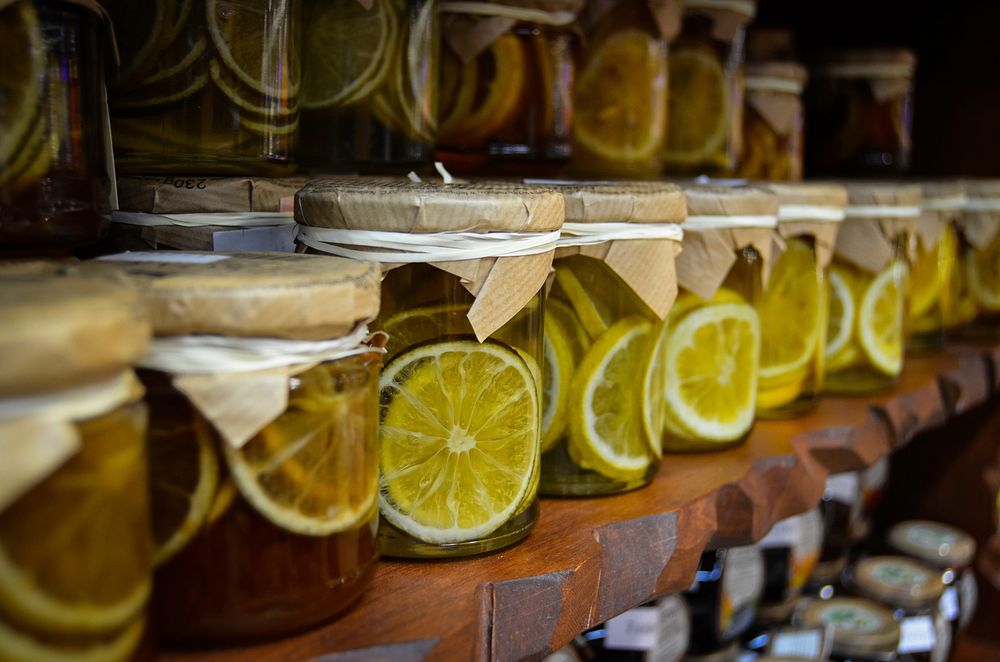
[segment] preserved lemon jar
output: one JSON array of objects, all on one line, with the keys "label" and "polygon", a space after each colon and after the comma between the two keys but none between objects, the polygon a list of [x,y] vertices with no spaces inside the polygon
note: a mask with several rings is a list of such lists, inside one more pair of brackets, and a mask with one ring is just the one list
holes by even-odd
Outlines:
[{"label": "preserved lemon jar", "polygon": [[502,1],[443,3],[440,89],[437,156],[453,172],[505,173],[536,176],[545,171],[559,170],[569,159],[572,148],[574,57],[574,40],[572,26],[584,0],[531,0],[506,3]]},{"label": "preserved lemon jar", "polygon": [[784,247],[773,260],[766,291],[761,294],[759,309],[761,321],[762,340],[756,414],[763,418],[780,418],[799,414],[818,405],[825,374],[825,354],[828,306],[826,290],[827,274],[839,225],[844,217],[848,194],[842,185],[810,183],[806,184],[773,184],[767,187],[778,195],[780,205],[777,232]]},{"label": "preserved lemon jar", "polygon": [[952,317],[955,326],[971,321],[978,316],[976,328],[970,331],[976,335],[995,336],[1000,332],[1000,179],[988,180],[968,180],[963,183],[966,199],[959,223],[961,240],[960,265],[956,272],[961,279]]},{"label": "preserved lemon jar", "polygon": [[377,557],[377,376],[381,356],[366,343],[366,322],[379,311],[378,272],[376,265],[326,257],[270,253],[228,254],[171,252],[124,253],[83,264],[83,272],[128,279],[141,293],[153,316],[155,340],[139,362],[150,411],[149,453],[156,590],[154,594],[155,626],[160,637],[175,642],[225,641],[281,635],[329,620],[356,600],[373,575]]},{"label": "preserved lemon jar", "polygon": [[0,373],[0,446],[4,459],[3,489],[0,493],[0,658],[7,660],[89,659],[122,662],[138,656],[144,636],[152,569],[145,435],[146,411],[141,401],[142,390],[130,367],[147,347],[150,324],[133,294],[102,281],[33,275],[24,279],[6,275],[0,283],[0,351],[5,367]]},{"label": "preserved lemon jar", "polygon": [[808,116],[807,147],[807,171],[812,175],[853,176],[875,176],[905,172],[909,169],[912,147],[913,81],[916,59],[912,52],[904,49],[877,49],[873,50],[851,50],[828,54],[811,72],[810,84],[805,95]]},{"label": "preserved lemon jar", "polygon": [[107,29],[97,2],[76,2],[53,0],[21,0],[4,2],[0,8],[0,38],[8,58],[0,99],[0,228],[0,254],[58,254],[96,242],[107,230],[110,213],[110,159],[106,131],[107,112],[104,100],[104,66]]},{"label": "preserved lemon jar", "polygon": [[695,452],[717,450],[742,442],[751,431],[755,418],[761,345],[761,322],[757,308],[761,294],[763,273],[771,253],[778,212],[778,198],[773,192],[751,187],[685,186],[688,213],[682,249],[676,260],[679,295],[667,318],[666,355],[664,359],[665,381],[664,450],[671,452]]},{"label": "preserved lemon jar", "polygon": [[745,27],[754,15],[756,8],[754,0],[683,0],[684,13],[681,33],[673,44],[669,60],[668,127],[664,158],[666,171],[672,174],[695,175],[725,175],[734,173],[741,143],[744,84],[742,68]]},{"label": "preserved lemon jar", "polygon": [[920,213],[921,191],[919,184],[867,183],[847,184],[849,198],[846,217],[839,231],[828,282],[830,307],[826,344],[826,389],[832,393],[865,394],[893,386],[902,371],[908,303],[909,274],[907,246],[917,227]]},{"label": "preserved lemon jar", "polygon": [[551,190],[515,185],[442,185],[345,179],[312,182],[297,194],[296,207],[300,244],[312,251],[379,261],[383,266],[382,309],[372,328],[388,333],[386,363],[380,381],[380,541],[383,554],[399,557],[452,557],[494,551],[524,539],[536,521],[542,417],[542,289],[549,273],[564,214],[563,195]]},{"label": "preserved lemon jar", "polygon": [[662,173],[662,153],[667,127],[667,56],[669,40],[676,36],[679,26],[681,0],[654,3],[647,0],[619,0],[605,3],[587,3],[581,16],[585,39],[574,82],[573,171],[599,177],[656,177]]},{"label": "preserved lemon jar", "polygon": [[236,174],[275,176],[293,171],[299,119],[300,61],[300,0],[199,0],[195,2],[104,0],[114,23],[122,65],[117,81],[109,91],[116,166],[120,175],[161,173],[175,175]]},{"label": "preserved lemon jar", "polygon": [[823,627],[831,638],[831,660],[842,662],[848,661],[869,662],[890,662],[897,659],[896,652],[900,642],[900,625],[890,610],[871,600],[856,598],[837,597],[827,600],[812,600],[803,603],[795,610],[794,625],[805,628]]},{"label": "preserved lemon jar", "polygon": [[910,352],[917,353],[931,351],[943,345],[946,311],[952,308],[951,298],[953,291],[952,280],[957,260],[958,240],[954,224],[962,210],[964,197],[962,185],[959,181],[921,182],[922,193],[921,216],[917,226],[915,254],[910,275],[910,309],[909,314]]},{"label": "preserved lemon jar", "polygon": [[311,170],[370,170],[406,172],[432,160],[436,129],[439,61],[438,4],[433,0],[304,0],[303,78],[300,161]]},{"label": "preserved lemon jar", "polygon": [[646,186],[562,185],[567,215],[556,254],[555,273],[545,304],[542,374],[543,391],[541,493],[555,495],[587,495],[617,493],[647,484],[655,476],[662,454],[667,326],[665,319],[676,294],[675,255],[679,251],[686,206],[684,192],[674,184],[650,184]]},{"label": "preserved lemon jar", "polygon": [[804,112],[800,95],[807,76],[806,68],[792,62],[759,62],[746,65],[746,97],[743,111],[742,146],[737,173],[740,177],[769,181],[800,181],[803,173],[803,142]]}]

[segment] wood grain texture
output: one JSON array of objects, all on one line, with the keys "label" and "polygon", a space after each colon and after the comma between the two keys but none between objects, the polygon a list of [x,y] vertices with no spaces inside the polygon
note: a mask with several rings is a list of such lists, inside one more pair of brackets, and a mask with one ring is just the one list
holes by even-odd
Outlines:
[{"label": "wood grain texture", "polygon": [[281,640],[227,649],[163,653],[162,658],[174,662],[307,659],[353,651],[358,657],[334,657],[329,660],[379,660],[386,651],[434,660],[504,660],[537,659],[569,642],[575,634],[654,597],[685,589],[691,584],[701,551],[711,547],[749,544],[763,537],[778,520],[806,510],[819,502],[827,473],[864,469],[923,429],[943,423],[953,412],[981,403],[993,388],[986,361],[1000,358],[1000,353],[961,350],[909,361],[898,386],[874,398],[826,398],[815,411],[795,420],[759,422],[745,445],[718,453],[665,457],[653,484],[627,494],[592,499],[544,499],[536,530],[521,544],[495,554],[462,560],[413,562],[383,560],[370,587],[355,606],[334,623]]}]

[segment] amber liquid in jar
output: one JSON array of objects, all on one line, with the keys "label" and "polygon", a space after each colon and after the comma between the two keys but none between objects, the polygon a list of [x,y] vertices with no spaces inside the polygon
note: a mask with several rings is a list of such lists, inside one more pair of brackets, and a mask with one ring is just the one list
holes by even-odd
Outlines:
[{"label": "amber liquid in jar", "polygon": [[743,137],[742,152],[737,173],[741,178],[769,181],[801,181],[803,172],[803,114],[800,110],[795,121],[795,126],[786,136],[778,132],[758,110],[748,106],[744,111]]},{"label": "amber liquid in jar", "polygon": [[[354,603],[373,576],[378,553],[376,542],[376,377],[380,361],[376,355],[368,354],[318,365],[292,378],[288,409],[237,452],[233,452],[185,398],[158,373],[143,373],[151,405],[150,451],[154,533],[161,562],[155,575],[154,610],[159,635],[174,642],[220,641],[278,636],[327,621]],[[211,457],[200,460],[200,476],[218,468],[209,507],[186,525],[194,529],[178,539],[179,521],[190,501],[177,498],[178,491],[190,490],[191,471],[182,464],[206,451]],[[338,509],[345,511],[344,529],[329,533],[318,528],[325,513]],[[234,471],[254,471],[262,492],[249,492]],[[288,509],[275,515],[275,503]]]}]

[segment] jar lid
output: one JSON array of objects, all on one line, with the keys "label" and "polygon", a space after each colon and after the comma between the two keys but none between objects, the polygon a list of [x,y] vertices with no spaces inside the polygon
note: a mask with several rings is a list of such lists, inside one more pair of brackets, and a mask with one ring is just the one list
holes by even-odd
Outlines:
[{"label": "jar lid", "polygon": [[303,177],[268,179],[241,177],[130,177],[117,180],[119,210],[126,212],[140,212],[158,214],[257,212],[278,212],[282,210],[282,200],[288,200],[288,210],[295,194],[308,180]]},{"label": "jar lid", "polygon": [[0,281],[0,355],[5,359],[0,375],[0,396],[24,395],[63,389],[96,382],[113,376],[132,365],[147,349],[150,333],[150,324],[136,294],[127,288],[99,279],[34,274],[29,277],[6,277]]},{"label": "jar lid", "polygon": [[921,188],[919,184],[897,182],[844,181],[848,194],[847,218],[896,217],[900,216],[909,217],[919,216],[920,206],[922,199]]},{"label": "jar lid", "polygon": [[554,188],[563,195],[565,203],[565,221],[581,223],[612,222],[645,223],[681,223],[687,217],[685,191],[675,184],[646,182],[620,183],[611,185],[568,182],[566,184],[554,183]]},{"label": "jar lid", "polygon": [[815,73],[837,78],[913,78],[917,60],[913,51],[901,48],[890,48],[886,49],[853,49],[827,52],[821,59],[821,64],[815,69]]},{"label": "jar lid", "polygon": [[922,193],[922,206],[924,210],[945,212],[950,211],[957,211],[962,209],[965,201],[965,192],[962,182],[958,180],[927,180],[919,182]]},{"label": "jar lid", "polygon": [[941,568],[962,568],[971,564],[976,553],[976,543],[972,537],[959,529],[942,523],[923,520],[912,520],[899,523],[891,529],[888,536],[890,544],[899,551]]},{"label": "jar lid", "polygon": [[900,636],[900,627],[889,610],[871,600],[841,597],[828,600],[810,600],[797,615],[796,620],[804,627],[826,627],[832,634],[832,653],[841,656],[855,655],[865,657],[887,655],[896,651]]},{"label": "jar lid", "polygon": [[150,310],[155,336],[211,334],[233,337],[259,337],[308,340],[340,338],[351,332],[359,322],[373,319],[378,313],[380,298],[380,269],[373,263],[325,256],[279,253],[245,253],[237,254],[163,251],[126,253],[82,263],[78,269],[81,273],[117,278],[137,288]]},{"label": "jar lid", "polygon": [[684,191],[686,196],[688,217],[684,225],[689,228],[695,228],[708,224],[721,223],[715,227],[772,227],[776,225],[779,208],[778,197],[774,192],[758,187],[750,186],[684,185]]},{"label": "jar lid", "polygon": [[747,20],[752,19],[756,12],[756,4],[755,0],[683,0],[683,7],[686,9],[704,9],[729,11],[742,16]]},{"label": "jar lid", "polygon": [[858,590],[867,597],[904,610],[920,610],[931,606],[939,600],[944,590],[944,585],[938,570],[924,563],[900,556],[878,556],[864,559],[858,562],[853,572],[853,582]]},{"label": "jar lid", "polygon": [[745,67],[746,79],[746,89],[754,91],[765,91],[786,92],[792,94],[800,94],[808,76],[807,68],[797,63],[784,61],[761,61],[748,63]]},{"label": "jar lid", "polygon": [[966,201],[965,212],[993,212],[1000,211],[1000,178],[996,179],[972,179],[962,180]]},{"label": "jar lid", "polygon": [[848,197],[847,190],[843,185],[834,183],[796,183],[788,182],[786,183],[762,183],[761,186],[777,194],[779,203],[779,222],[810,220],[819,220],[838,221],[843,219]]}]

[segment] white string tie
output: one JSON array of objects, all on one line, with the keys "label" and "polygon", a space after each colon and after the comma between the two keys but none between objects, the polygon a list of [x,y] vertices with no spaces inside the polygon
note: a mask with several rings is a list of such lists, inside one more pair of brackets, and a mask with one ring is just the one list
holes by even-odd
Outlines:
[{"label": "white string tie", "polygon": [[780,205],[778,217],[779,222],[786,221],[803,221],[842,222],[846,215],[844,208],[818,205],[798,204]]},{"label": "white string tie", "polygon": [[921,212],[920,206],[869,205],[849,205],[846,209],[846,217],[851,218],[916,218],[920,216]]},{"label": "white string tie", "polygon": [[567,222],[563,225],[557,246],[561,248],[568,247],[600,244],[612,241],[644,239],[682,241],[683,237],[683,230],[681,226],[673,223],[665,224],[613,222],[591,223]]},{"label": "white string tie", "polygon": [[732,216],[720,215],[697,215],[688,217],[684,222],[684,228],[688,230],[704,230],[750,228],[777,228],[777,215],[736,215]]}]

